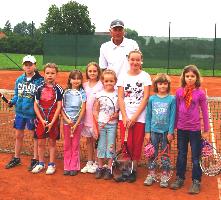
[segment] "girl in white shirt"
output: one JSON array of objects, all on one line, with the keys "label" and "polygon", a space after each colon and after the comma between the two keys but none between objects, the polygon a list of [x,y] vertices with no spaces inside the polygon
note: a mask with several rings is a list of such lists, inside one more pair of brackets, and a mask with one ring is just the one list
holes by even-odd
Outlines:
[{"label": "girl in white shirt", "polygon": [[[133,172],[129,175],[121,174],[123,175],[114,179],[118,182],[123,181],[132,182],[136,181],[136,173],[137,163],[141,156],[142,147],[144,138],[145,130],[145,120],[146,106],[148,101],[149,95],[149,90],[151,83],[152,85],[151,79],[149,74],[142,70],[142,63],[143,57],[142,53],[138,50],[134,50],[129,53],[128,59],[130,67],[129,71],[119,78],[117,85],[118,87],[118,96],[120,109],[120,113],[119,118],[120,122],[121,139],[124,138],[125,130],[128,129],[128,137],[127,142],[129,153],[130,153],[134,163],[134,168]],[[122,145],[125,140],[122,139]]]}]

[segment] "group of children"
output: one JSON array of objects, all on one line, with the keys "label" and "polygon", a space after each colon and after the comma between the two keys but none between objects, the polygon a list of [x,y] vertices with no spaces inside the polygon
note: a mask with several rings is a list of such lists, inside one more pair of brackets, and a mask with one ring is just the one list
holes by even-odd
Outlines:
[{"label": "group of children", "polygon": [[[6,168],[11,168],[21,163],[20,156],[25,126],[34,133],[34,154],[29,170],[36,174],[45,168],[44,154],[45,150],[46,138],[49,137],[49,143],[50,161],[47,169],[46,174],[52,174],[56,171],[55,160],[55,152],[56,140],[59,139],[59,120],[60,112],[63,119],[64,141],[64,175],[77,175],[79,171],[83,173],[95,173],[96,178],[112,179],[112,174],[111,167],[113,151],[116,151],[115,141],[118,123],[119,119],[120,135],[124,139],[125,131],[128,128],[128,134],[127,145],[134,163],[134,167],[132,173],[115,177],[115,182],[132,182],[136,181],[137,171],[137,164],[140,159],[144,140],[145,137],[147,143],[151,142],[154,146],[155,150],[155,158],[158,154],[159,142],[163,148],[174,139],[174,129],[177,129],[178,153],[176,165],[177,173],[175,182],[170,185],[171,189],[180,189],[184,184],[187,161],[188,142],[190,142],[192,153],[192,160],[193,166],[192,177],[193,183],[189,191],[193,194],[199,193],[202,173],[199,163],[201,148],[201,137],[200,108],[202,111],[204,126],[204,132],[208,132],[209,128],[209,124],[206,95],[200,87],[201,83],[200,74],[196,66],[192,65],[186,66],[183,71],[181,77],[181,86],[176,92],[175,96],[170,95],[170,79],[168,75],[164,74],[158,74],[153,81],[153,90],[155,94],[150,97],[150,87],[152,83],[150,75],[142,70],[143,55],[140,51],[134,50],[129,53],[128,60],[130,67],[129,71],[117,78],[114,71],[106,69],[101,73],[100,68],[97,63],[92,62],[87,65],[86,72],[87,81],[83,84],[83,77],[81,72],[77,70],[70,72],[66,89],[71,89],[78,90],[82,95],[82,104],[80,113],[76,121],[69,119],[62,110],[62,98],[63,90],[56,82],[56,77],[58,70],[56,65],[52,63],[46,64],[44,68],[44,78],[35,70],[36,66],[36,61],[34,57],[29,55],[24,57],[23,62],[23,68],[25,73],[16,80],[15,94],[9,103],[16,106],[16,115],[14,125],[16,133],[15,155],[12,159],[6,166]],[[99,98],[104,95],[111,99],[115,106],[115,111],[106,125],[102,126],[102,121],[104,114],[101,107],[97,118],[98,122],[98,130],[93,123],[93,106]],[[49,117],[48,121],[45,120],[37,103],[39,101],[46,104],[47,98],[41,98],[40,94],[46,86],[48,90],[55,88],[57,99],[54,108]],[[88,160],[85,166],[80,171],[80,140],[81,135],[86,137],[87,143]],[[154,166],[151,166],[144,184],[148,186],[154,184]],[[160,187],[168,187],[168,182],[161,181]],[[95,141],[99,137],[97,149],[95,147]],[[104,166],[104,160],[107,160],[107,166]],[[45,134],[46,127],[48,134]],[[123,145],[123,139],[121,139]]]}]

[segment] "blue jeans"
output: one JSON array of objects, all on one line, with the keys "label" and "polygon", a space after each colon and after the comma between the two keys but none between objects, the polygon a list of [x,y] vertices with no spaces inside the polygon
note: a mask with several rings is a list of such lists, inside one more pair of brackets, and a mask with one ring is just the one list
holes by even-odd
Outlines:
[{"label": "blue jeans", "polygon": [[[112,147],[112,150],[115,150],[115,143],[116,135],[117,123],[115,124],[106,124],[104,128],[100,128],[99,133],[99,139],[97,151],[97,157],[100,158],[112,158],[114,152],[111,153],[110,151],[110,147]],[[98,125],[101,126],[101,124]]]},{"label": "blue jeans", "polygon": [[[151,143],[153,144],[154,148],[154,157],[150,159],[149,163],[148,164],[148,168],[149,170],[153,170],[157,167],[157,163],[154,161],[157,156],[158,156],[159,146],[159,144],[161,148],[160,151],[163,151],[166,147],[168,143],[167,137],[167,133],[166,132],[164,133],[151,132]],[[162,157],[157,159],[161,159],[162,169],[165,170],[169,170],[170,166],[170,160],[165,157],[164,158],[162,154]],[[167,148],[166,153],[168,150]]]},{"label": "blue jeans", "polygon": [[197,180],[201,181],[202,173],[202,171],[199,162],[201,151],[201,131],[196,131],[182,130],[178,129],[177,132],[177,141],[178,153],[176,167],[177,170],[176,175],[182,179],[185,179],[185,175],[187,163],[188,143],[190,142],[192,158],[192,180],[196,179]]}]

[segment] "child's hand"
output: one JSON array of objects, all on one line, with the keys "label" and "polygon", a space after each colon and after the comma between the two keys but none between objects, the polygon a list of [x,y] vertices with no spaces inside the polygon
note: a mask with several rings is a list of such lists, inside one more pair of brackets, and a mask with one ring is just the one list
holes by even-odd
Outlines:
[{"label": "child's hand", "polygon": [[46,132],[50,132],[51,129],[53,125],[51,122],[47,124],[46,127],[47,129],[48,127],[48,131]]},{"label": "child's hand", "polygon": [[150,133],[145,133],[145,139],[148,145],[149,142],[150,144]]},{"label": "child's hand", "polygon": [[173,141],[172,140],[174,139],[174,134],[169,134],[171,133],[167,134],[167,139],[169,143]]},{"label": "child's hand", "polygon": [[72,127],[74,124],[74,122],[70,119],[68,119],[67,122],[70,127]]},{"label": "child's hand", "polygon": [[126,117],[122,117],[122,119],[124,127],[128,127],[128,125],[129,119]]},{"label": "child's hand", "polygon": [[110,121],[117,119],[118,119],[119,115],[119,114],[120,113],[116,112],[112,114],[110,118]]},{"label": "child's hand", "polygon": [[205,131],[201,134],[205,135],[209,134],[209,131]]},{"label": "child's hand", "polygon": [[99,135],[98,131],[99,132],[97,124],[94,123],[93,126],[93,130],[95,139],[99,138],[98,137],[98,133]]},{"label": "child's hand", "polygon": [[13,107],[13,105],[11,101],[8,101],[8,106],[9,108]]},{"label": "child's hand", "polygon": [[41,120],[40,120],[43,126],[43,128],[45,128],[47,124],[47,122],[43,119]]},{"label": "child's hand", "polygon": [[77,125],[75,123],[72,127],[71,125],[71,132],[70,137],[74,137],[74,133],[77,127]]},{"label": "child's hand", "polygon": [[96,128],[94,131],[94,138],[97,139],[98,139],[99,135],[99,133]]},{"label": "child's hand", "polygon": [[136,123],[137,119],[136,117],[132,116],[131,120],[130,118],[129,120],[128,127],[131,127]]}]

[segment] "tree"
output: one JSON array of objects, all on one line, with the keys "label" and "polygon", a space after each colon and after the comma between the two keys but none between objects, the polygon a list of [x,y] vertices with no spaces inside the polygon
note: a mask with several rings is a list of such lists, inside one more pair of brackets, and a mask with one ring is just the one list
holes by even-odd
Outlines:
[{"label": "tree", "polygon": [[148,43],[148,47],[151,48],[155,48],[156,44],[154,39],[155,38],[151,36]]},{"label": "tree", "polygon": [[27,36],[32,36],[36,30],[35,25],[34,27],[34,23],[31,23],[27,24],[24,20],[23,22],[19,23],[14,27],[13,32],[20,35]]},{"label": "tree", "polygon": [[87,6],[83,5],[80,4],[74,1],[71,1],[66,4],[63,4],[61,8],[59,8],[55,5],[53,5],[49,8],[49,12],[44,24],[42,24],[42,29],[43,33],[55,33],[60,34],[58,33],[69,34],[92,34],[95,32],[95,28],[94,24],[91,24],[91,21],[89,17],[89,14]]},{"label": "tree", "polygon": [[127,37],[134,40],[137,40],[138,36],[138,33],[134,30],[132,30],[128,28],[125,29],[126,35]]},{"label": "tree", "polygon": [[3,29],[3,32],[7,35],[11,35],[12,34],[12,30],[11,23],[8,21],[10,20],[8,20],[5,25]]}]

